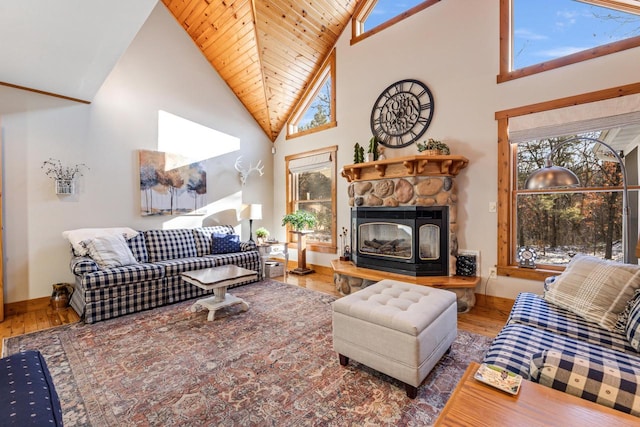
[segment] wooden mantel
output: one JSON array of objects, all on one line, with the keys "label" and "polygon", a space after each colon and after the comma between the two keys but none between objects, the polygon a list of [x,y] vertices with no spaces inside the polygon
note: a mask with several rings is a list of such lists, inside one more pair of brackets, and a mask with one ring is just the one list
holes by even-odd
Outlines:
[{"label": "wooden mantel", "polygon": [[456,176],[460,171],[468,165],[468,159],[462,156],[456,155],[415,155],[348,165],[344,166],[341,174],[348,182],[357,181],[375,180],[383,178],[399,178],[413,176]]}]

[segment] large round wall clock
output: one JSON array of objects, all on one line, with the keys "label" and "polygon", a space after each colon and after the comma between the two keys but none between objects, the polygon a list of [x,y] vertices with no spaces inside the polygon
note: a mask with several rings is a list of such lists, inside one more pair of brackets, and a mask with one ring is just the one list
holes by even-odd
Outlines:
[{"label": "large round wall clock", "polygon": [[434,108],[433,96],[428,87],[418,80],[410,79],[405,79],[392,84],[383,91],[377,99],[372,109],[370,125],[373,134],[381,145],[392,148],[399,148],[412,144],[422,136],[429,126],[433,116]]}]

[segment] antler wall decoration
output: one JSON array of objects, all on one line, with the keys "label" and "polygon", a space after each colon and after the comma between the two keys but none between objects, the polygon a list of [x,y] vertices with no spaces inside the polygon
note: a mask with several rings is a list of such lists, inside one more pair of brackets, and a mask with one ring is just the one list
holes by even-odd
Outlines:
[{"label": "antler wall decoration", "polygon": [[263,170],[265,165],[261,165],[262,161],[260,159],[254,168],[250,164],[248,169],[244,168],[241,163],[242,156],[239,156],[236,160],[234,168],[239,172],[240,180],[243,186],[246,184],[246,181],[250,174],[254,171],[258,172],[261,177],[264,173]]}]

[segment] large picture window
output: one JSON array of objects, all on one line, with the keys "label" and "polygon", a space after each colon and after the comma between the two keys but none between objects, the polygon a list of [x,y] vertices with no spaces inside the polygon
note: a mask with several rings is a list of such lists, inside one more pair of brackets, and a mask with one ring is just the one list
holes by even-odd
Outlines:
[{"label": "large picture window", "polygon": [[[538,255],[537,264],[553,266],[567,264],[575,253],[583,253],[623,262],[622,177],[620,164],[602,149],[603,145],[583,137],[606,141],[622,153],[629,139],[616,137],[622,132],[640,131],[636,125],[623,128],[618,128],[573,135],[524,141],[513,146],[516,153],[516,182],[513,201],[516,210],[515,237],[516,248],[525,246],[536,248]],[[554,164],[565,167],[575,173],[581,184],[578,188],[532,191],[525,188],[526,179],[533,172],[543,167],[545,158],[555,146],[559,147],[554,156]],[[577,140],[560,146],[564,141]],[[626,157],[636,155],[628,153]]]},{"label": "large picture window", "polygon": [[[318,223],[312,234],[307,235],[307,248],[312,251],[333,253],[337,251],[336,235],[336,163],[337,145],[327,148],[285,157],[287,172],[287,214],[300,210],[315,214],[318,219]],[[291,232],[288,237],[289,241],[294,242],[296,235]]]},{"label": "large picture window", "polygon": [[498,83],[538,73],[605,55],[640,46],[640,3],[631,1],[609,0],[500,0],[500,71]]},{"label": "large picture window", "polygon": [[[497,112],[499,141],[498,174],[498,274],[538,280],[559,272],[575,253],[586,253],[605,258],[623,260],[624,244],[635,249],[638,233],[638,146],[640,142],[640,83],[624,86]],[[578,176],[581,186],[569,189],[527,190],[523,184],[532,171],[543,166],[545,157],[563,141],[576,136],[583,136],[597,139],[612,147],[622,158],[626,167],[630,201],[630,223],[627,232],[623,234],[622,219],[622,180],[619,164],[612,153],[601,144],[585,140],[563,145],[556,151],[552,159],[553,164],[569,168]],[[521,246],[533,246],[538,252],[537,269],[518,268],[517,252]],[[629,262],[636,262],[635,253],[630,253]]]}]

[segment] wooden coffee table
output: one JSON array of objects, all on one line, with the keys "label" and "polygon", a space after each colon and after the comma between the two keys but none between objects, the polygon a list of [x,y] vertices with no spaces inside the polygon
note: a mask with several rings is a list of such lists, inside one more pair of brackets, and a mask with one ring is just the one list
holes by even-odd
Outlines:
[{"label": "wooden coffee table", "polygon": [[239,267],[234,265],[227,265],[225,266],[213,267],[184,273],[180,275],[185,281],[202,289],[209,290],[214,290],[214,296],[199,300],[194,303],[191,308],[191,312],[196,312],[202,307],[207,308],[209,312],[207,317],[208,321],[213,321],[217,310],[221,308],[238,304],[242,304],[243,311],[248,310],[249,305],[242,299],[227,293],[227,287],[252,279],[256,280],[259,277],[257,272]]},{"label": "wooden coffee table", "polygon": [[477,381],[473,377],[479,366],[475,361],[468,368],[436,422],[436,426],[557,426],[565,427],[572,426],[639,426],[640,418],[552,389],[530,381],[523,381],[518,395],[514,396]]}]

